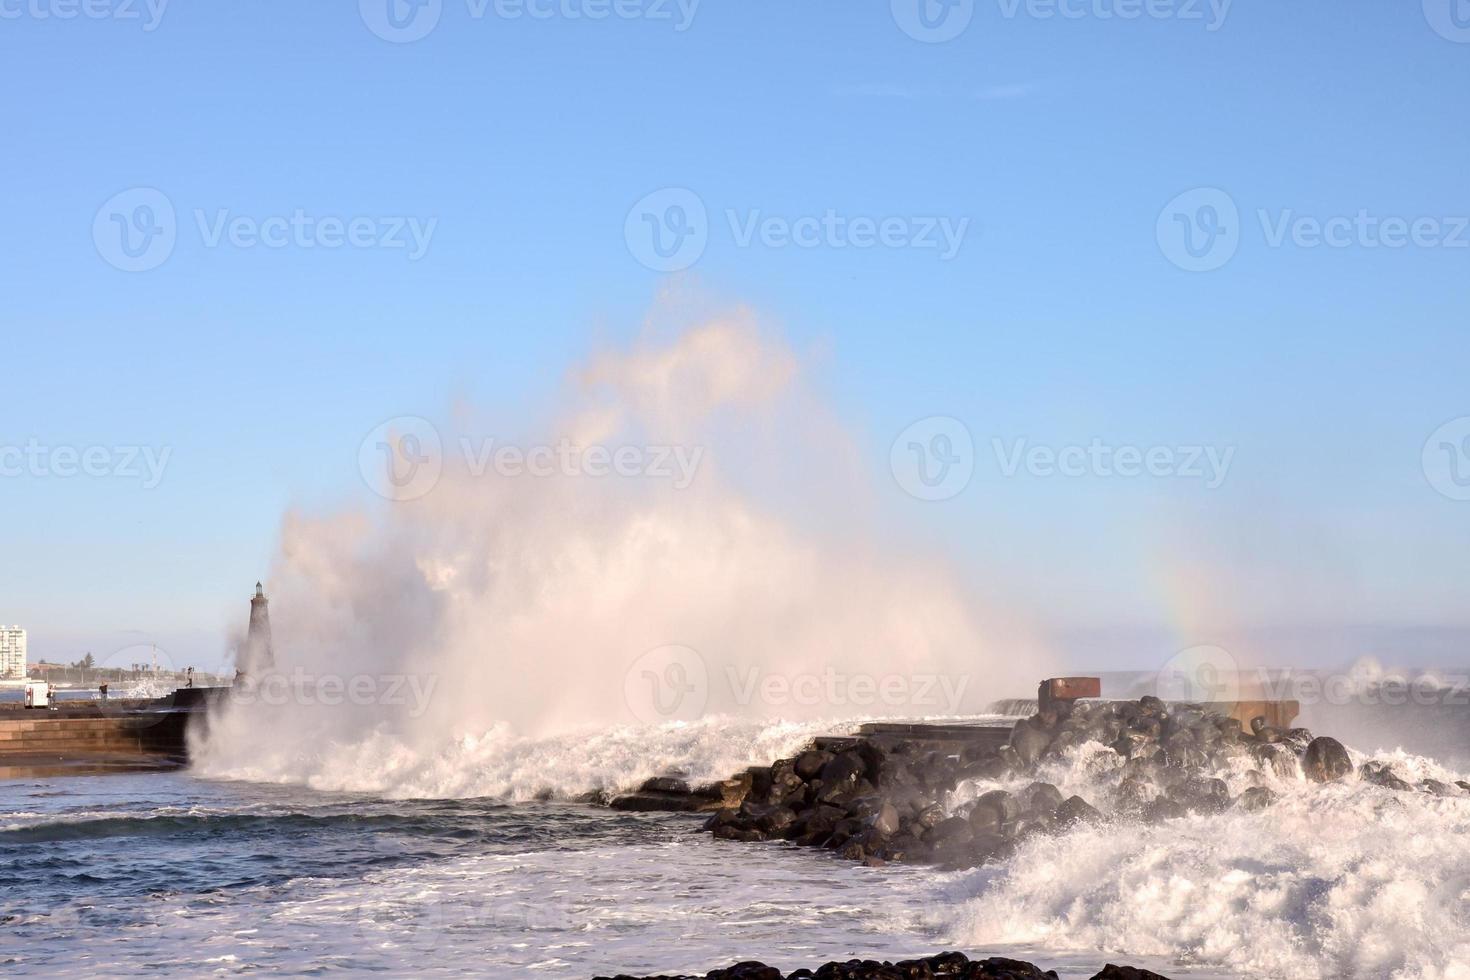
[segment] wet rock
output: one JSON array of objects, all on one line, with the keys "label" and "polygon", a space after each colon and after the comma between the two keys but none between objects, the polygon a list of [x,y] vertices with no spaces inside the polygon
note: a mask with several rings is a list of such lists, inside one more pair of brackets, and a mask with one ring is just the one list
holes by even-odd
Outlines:
[{"label": "wet rock", "polygon": [[968,843],[974,837],[969,821],[962,817],[955,816],[945,819],[931,829],[925,837],[927,842],[936,847],[948,847],[958,844]]},{"label": "wet rock", "polygon": [[727,969],[711,971],[708,975],[708,980],[783,980],[783,976],[777,968],[768,966],[757,961],[740,962]]},{"label": "wet rock", "polygon": [[1252,752],[1264,770],[1281,779],[1294,779],[1299,774],[1301,767],[1296,754],[1286,746],[1267,744],[1256,746]]},{"label": "wet rock", "polygon": [[1188,811],[1184,805],[1173,799],[1166,797],[1160,797],[1145,805],[1142,810],[1142,819],[1148,824],[1156,824],[1166,820],[1179,818],[1187,815]]},{"label": "wet rock", "polygon": [[1221,812],[1229,806],[1231,799],[1227,784],[1220,779],[1194,776],[1172,787],[1169,792],[1169,797],[1191,811],[1208,813]]},{"label": "wet rock", "polygon": [[1038,761],[1050,743],[1052,736],[1046,729],[1029,719],[1025,719],[1016,723],[1011,735],[1010,746],[1023,766],[1030,767]]},{"label": "wet rock", "polygon": [[1317,737],[1310,742],[1302,759],[1302,764],[1305,775],[1311,780],[1317,782],[1338,781],[1355,770],[1345,747],[1335,739],[1328,737]]},{"label": "wet rock", "polygon": [[969,819],[972,829],[978,833],[1001,833],[1007,827],[1013,824],[1021,815],[1023,808],[1019,800],[1011,794],[1003,790],[995,790],[986,793],[977,799],[970,810]]},{"label": "wet rock", "polygon": [[1109,963],[1090,980],[1170,980],[1162,975],[1148,970],[1126,966],[1119,966]]},{"label": "wet rock", "polygon": [[1117,788],[1114,798],[1116,807],[1126,813],[1141,813],[1156,796],[1156,792],[1150,783],[1135,777],[1125,777]]},{"label": "wet rock", "polygon": [[824,767],[837,757],[832,753],[820,750],[810,750],[799,755],[795,761],[794,770],[801,779],[808,782],[820,776]]},{"label": "wet rock", "polygon": [[878,810],[868,818],[868,824],[871,829],[885,836],[891,836],[899,832],[900,826],[900,816],[897,809],[890,803],[884,802]]},{"label": "wet rock", "polygon": [[920,811],[914,821],[915,829],[921,832],[927,832],[947,818],[946,812],[943,807],[935,804],[927,807]]},{"label": "wet rock", "polygon": [[1299,754],[1304,753],[1313,740],[1314,736],[1310,730],[1303,728],[1294,728],[1287,731],[1281,739],[1282,744],[1286,744]]},{"label": "wet rock", "polygon": [[1448,785],[1440,781],[1431,779],[1426,779],[1420,783],[1420,788],[1425,791],[1433,795],[1442,796],[1452,796],[1457,795],[1453,789]]},{"label": "wet rock", "polygon": [[1102,814],[1096,809],[1079,796],[1074,795],[1062,802],[1056,809],[1055,816],[1057,826],[1062,829],[1066,829],[1082,823],[1093,824],[1100,823],[1103,819]]},{"label": "wet rock", "polygon": [[1399,792],[1410,792],[1414,789],[1410,784],[1394,773],[1388,766],[1381,763],[1367,762],[1358,771],[1360,778],[1365,781],[1384,788]]},{"label": "wet rock", "polygon": [[1276,794],[1267,788],[1261,787],[1250,787],[1245,790],[1238,799],[1237,805],[1242,809],[1248,811],[1257,811],[1265,809],[1276,801]]},{"label": "wet rock", "polygon": [[846,751],[835,756],[821,767],[819,777],[825,786],[846,782],[855,783],[860,778],[865,778],[866,764],[861,756],[854,751]]},{"label": "wet rock", "polygon": [[1063,801],[1062,794],[1052,784],[1041,782],[1034,782],[1022,791],[1019,797],[1022,806],[1024,810],[1038,813],[1053,814]]}]

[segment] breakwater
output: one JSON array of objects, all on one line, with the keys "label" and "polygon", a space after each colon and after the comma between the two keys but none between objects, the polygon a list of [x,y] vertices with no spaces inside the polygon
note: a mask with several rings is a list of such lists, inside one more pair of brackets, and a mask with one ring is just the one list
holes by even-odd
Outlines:
[{"label": "breakwater", "polygon": [[0,709],[0,779],[112,772],[161,771],[180,767],[187,762],[188,732],[223,695],[227,688],[184,688],[162,698],[64,703],[53,709],[27,709],[16,705]]}]

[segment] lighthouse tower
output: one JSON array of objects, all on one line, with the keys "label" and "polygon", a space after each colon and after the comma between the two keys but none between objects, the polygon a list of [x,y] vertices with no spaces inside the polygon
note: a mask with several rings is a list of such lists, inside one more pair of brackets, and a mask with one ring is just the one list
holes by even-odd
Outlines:
[{"label": "lighthouse tower", "polygon": [[252,598],[248,632],[244,648],[238,659],[238,667],[248,675],[258,675],[274,668],[274,654],[268,610],[268,601],[264,594],[262,584],[257,581],[255,593]]}]

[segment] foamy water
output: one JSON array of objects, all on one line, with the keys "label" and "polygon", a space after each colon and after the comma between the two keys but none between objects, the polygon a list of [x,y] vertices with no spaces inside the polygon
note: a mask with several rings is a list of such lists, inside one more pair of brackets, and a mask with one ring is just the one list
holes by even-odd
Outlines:
[{"label": "foamy water", "polygon": [[[852,878],[866,907],[886,909],[882,921],[920,929],[939,945],[1037,952],[1038,962],[1091,960],[1102,954],[1168,965],[1171,972],[1307,979],[1339,977],[1470,978],[1470,798],[1394,792],[1357,780],[1320,787],[1292,776],[1267,775],[1266,783],[1281,799],[1264,812],[1189,816],[1152,827],[1123,821],[1030,840],[1004,864],[953,876],[922,868],[885,869]],[[410,750],[384,735],[357,746],[322,745],[287,759],[263,759],[239,769],[215,762],[200,771],[215,777],[262,779],[393,797],[491,796],[514,800],[630,788],[666,769],[681,769],[697,780],[723,778],[750,764],[793,755],[814,735],[844,730],[830,722],[795,724],[706,719],[698,722],[533,740],[499,729],[428,752]],[[690,866],[687,874],[732,876],[777,874],[770,902],[804,901],[804,878],[833,859],[776,845],[737,845],[715,869]],[[1119,760],[1108,748],[1090,742],[1042,772],[1066,794],[1077,793],[1105,809]],[[1421,756],[1397,752],[1375,755],[1411,783],[1430,778],[1452,783],[1459,775]],[[962,784],[949,804],[955,808],[990,788],[1020,789],[1030,780]],[[1236,795],[1248,786],[1249,759],[1221,773]],[[687,938],[695,951],[715,951],[692,926]],[[637,861],[621,869],[632,883],[646,880]]]}]

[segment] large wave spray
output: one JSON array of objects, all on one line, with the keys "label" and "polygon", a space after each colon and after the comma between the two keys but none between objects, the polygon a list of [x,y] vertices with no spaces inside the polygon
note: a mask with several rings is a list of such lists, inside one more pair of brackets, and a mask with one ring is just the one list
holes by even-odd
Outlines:
[{"label": "large wave spray", "polygon": [[[373,510],[287,517],[271,587],[279,666],[306,674],[306,696],[267,697],[268,684],[222,714],[198,754],[201,772],[419,795],[524,794],[548,787],[568,792],[600,779],[566,732],[596,732],[636,755],[640,744],[626,733],[651,726],[639,764],[613,765],[604,778],[623,783],[676,756],[687,768],[769,761],[772,735],[712,725],[709,718],[780,719],[977,712],[996,695],[1026,690],[1047,669],[1028,637],[984,610],[944,561],[914,555],[889,525],[863,458],[805,379],[800,357],[746,312],[709,317],[669,334],[650,325],[632,349],[600,353],[571,373],[561,412],[541,425],[480,419],[463,407],[438,428],[443,471],[429,492]],[[632,475],[589,476],[557,464],[507,476],[494,453],[508,444],[526,455],[538,447],[599,447],[627,451]],[[340,677],[348,687],[336,706],[321,705],[320,677]],[[349,684],[366,674],[373,692],[354,698]],[[703,731],[707,750],[685,745]],[[666,758],[657,745],[685,744]],[[386,697],[391,677],[408,680]],[[540,766],[540,777],[514,775]]]}]

